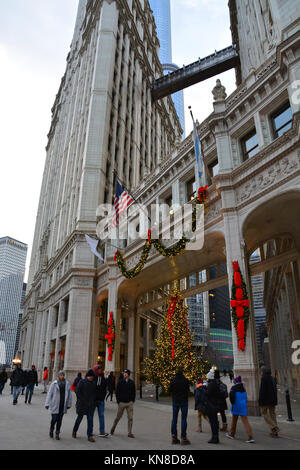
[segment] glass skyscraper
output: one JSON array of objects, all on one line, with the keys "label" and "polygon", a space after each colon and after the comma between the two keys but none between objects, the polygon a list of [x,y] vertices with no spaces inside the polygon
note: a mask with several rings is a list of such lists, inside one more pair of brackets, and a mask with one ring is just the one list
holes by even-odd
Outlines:
[{"label": "glass skyscraper", "polygon": [[[160,43],[159,58],[163,67],[163,71],[165,75],[174,71],[179,68],[177,65],[172,63],[172,51],[171,28],[171,23],[170,0],[149,0],[150,6],[153,12],[157,29],[157,33]],[[185,136],[185,128],[184,105],[183,91],[182,90],[173,94],[172,97],[183,131],[183,139]]]},{"label": "glass skyscraper", "polygon": [[27,251],[27,245],[9,237],[0,238],[0,336],[1,362],[7,366],[11,365],[16,349],[16,341],[21,307],[21,303]]}]

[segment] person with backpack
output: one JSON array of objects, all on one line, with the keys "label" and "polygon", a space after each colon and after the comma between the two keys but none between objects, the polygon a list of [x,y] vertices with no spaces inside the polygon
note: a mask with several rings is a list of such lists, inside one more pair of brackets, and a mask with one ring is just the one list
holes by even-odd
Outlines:
[{"label": "person with backpack", "polygon": [[197,382],[196,388],[194,392],[195,404],[195,408],[198,412],[198,428],[196,432],[202,432],[202,417],[208,421],[209,421],[208,418],[205,413],[206,400],[207,386],[203,383],[203,379],[199,378]]},{"label": "person with backpack", "polygon": [[218,370],[215,370],[215,378],[218,382],[220,394],[219,401],[219,411],[221,415],[222,422],[222,426],[219,431],[227,431],[227,421],[225,412],[228,408],[226,399],[228,395],[227,385],[221,381],[220,374]]},{"label": "person with backpack", "polygon": [[227,433],[226,436],[231,439],[235,438],[237,422],[240,416],[244,426],[248,437],[247,443],[253,443],[255,442],[252,435],[252,430],[247,417],[248,414],[247,409],[247,395],[246,391],[242,382],[241,376],[239,376],[234,379],[234,384],[230,391],[229,398],[230,396],[232,419],[230,433]]}]

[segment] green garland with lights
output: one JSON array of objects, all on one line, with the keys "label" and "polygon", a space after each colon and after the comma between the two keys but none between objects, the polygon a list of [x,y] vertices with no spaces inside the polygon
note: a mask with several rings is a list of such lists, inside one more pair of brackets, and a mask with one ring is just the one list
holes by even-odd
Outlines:
[{"label": "green garland with lights", "polygon": [[[181,238],[173,247],[167,248],[161,243],[159,239],[151,239],[151,230],[148,230],[148,238],[144,246],[141,257],[139,261],[135,267],[130,270],[126,269],[124,258],[119,250],[116,251],[114,259],[117,263],[120,270],[124,277],[130,279],[136,277],[140,272],[143,268],[147,261],[152,243],[158,252],[162,255],[170,258],[178,255],[185,249],[187,244],[190,241],[184,234]],[[206,199],[207,193],[207,184],[205,187],[201,187],[198,191],[198,195],[195,200],[196,204],[204,204]],[[192,213],[192,231],[193,233],[196,229],[197,206],[194,206]]]}]

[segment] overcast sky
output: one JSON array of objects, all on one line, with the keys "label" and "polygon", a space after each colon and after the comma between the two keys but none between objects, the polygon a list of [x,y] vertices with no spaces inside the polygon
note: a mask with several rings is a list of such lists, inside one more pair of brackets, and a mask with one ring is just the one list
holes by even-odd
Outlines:
[{"label": "overcast sky", "polygon": [[[27,280],[30,257],[40,190],[46,153],[45,148],[51,121],[51,109],[63,75],[65,71],[66,59],[71,44],[77,9],[77,0],[16,0],[10,1],[0,0],[0,101],[1,105],[0,126],[0,238],[7,235],[28,244],[28,253],[26,267],[25,281]],[[172,49],[173,61],[180,66],[185,65],[230,45],[231,39],[228,5],[228,0],[171,0],[172,32]],[[215,84],[216,78],[220,78],[229,95],[235,88],[235,78],[234,69],[218,76],[184,90],[186,129],[186,136],[191,130],[192,124],[188,109],[191,104],[195,119],[203,120],[213,111],[211,91]]]}]

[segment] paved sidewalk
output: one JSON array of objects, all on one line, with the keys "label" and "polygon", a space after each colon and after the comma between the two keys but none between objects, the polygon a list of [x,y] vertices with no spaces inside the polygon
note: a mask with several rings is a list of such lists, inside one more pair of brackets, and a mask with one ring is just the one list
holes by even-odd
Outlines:
[{"label": "paved sidewalk", "polygon": [[[41,393],[42,387],[35,388],[31,406],[24,403],[24,396],[20,396],[17,406],[12,406],[12,395],[10,395],[10,387],[6,385],[3,394],[0,398],[0,450],[89,450],[101,449],[106,451],[123,450],[169,450],[173,452],[203,450],[295,450],[300,448],[300,405],[292,401],[294,422],[287,422],[286,407],[282,401],[283,395],[279,392],[280,404],[278,408],[278,422],[280,429],[280,437],[276,439],[269,436],[269,431],[262,417],[249,417],[255,440],[254,444],[245,443],[247,437],[242,424],[238,424],[236,440],[229,440],[224,433],[220,433],[220,445],[211,445],[207,443],[211,435],[208,423],[204,422],[203,433],[197,433],[197,415],[193,408],[194,401],[191,397],[189,404],[188,427],[188,436],[192,442],[190,446],[171,445],[170,435],[171,415],[172,415],[170,398],[162,399],[157,403],[148,388],[144,388],[145,399],[140,400],[138,392],[136,402],[134,406],[134,419],[133,432],[137,438],[131,440],[127,435],[127,417],[125,413],[118,425],[114,435],[106,438],[95,437],[96,443],[88,443],[86,433],[86,419],[82,420],[77,439],[71,438],[72,430],[76,417],[75,406],[76,398],[72,391],[73,400],[72,407],[64,417],[61,432],[61,441],[49,438],[50,412],[44,408],[45,399],[46,395]],[[109,432],[117,411],[117,403],[108,401],[105,409],[106,431]],[[98,435],[98,416],[94,416],[94,433]],[[231,421],[230,412],[226,411],[228,422]],[[178,429],[180,434],[180,416]]]}]

